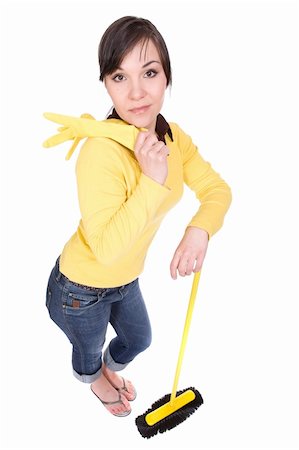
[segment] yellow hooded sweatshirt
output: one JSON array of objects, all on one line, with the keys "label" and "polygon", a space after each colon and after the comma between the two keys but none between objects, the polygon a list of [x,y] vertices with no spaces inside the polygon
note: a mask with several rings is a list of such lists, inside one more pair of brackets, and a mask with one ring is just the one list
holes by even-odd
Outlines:
[{"label": "yellow hooded sweatshirt", "polygon": [[201,156],[189,136],[175,123],[169,123],[174,141],[166,133],[165,140],[170,153],[168,157],[168,176],[163,186],[144,174],[143,174],[134,153],[134,146],[139,130],[132,125],[117,119],[97,121],[92,118],[76,118],[46,113],[47,118],[65,126],[59,129],[62,133],[51,138],[43,144],[47,147],[75,138],[75,146],[81,138],[88,137],[82,146],[76,164],[76,171],[78,195],[81,217],[77,230],[65,245],[60,256],[60,271],[72,281],[92,287],[115,287],[129,283],[138,277],[143,270],[147,250],[165,215],[182,198],[184,182],[194,193],[201,204],[193,218],[186,218],[187,226],[194,226],[206,230],[210,238],[222,225],[225,214],[231,202],[231,190],[225,182]]}]

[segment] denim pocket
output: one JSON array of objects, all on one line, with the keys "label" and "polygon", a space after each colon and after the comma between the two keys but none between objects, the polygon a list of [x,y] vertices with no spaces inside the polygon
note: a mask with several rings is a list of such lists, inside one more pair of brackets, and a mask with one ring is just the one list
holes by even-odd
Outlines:
[{"label": "denim pocket", "polygon": [[66,314],[80,314],[98,304],[101,300],[104,293],[104,289],[103,292],[97,294],[95,293],[87,293],[81,294],[83,293],[70,292],[65,296],[65,300],[63,302],[63,307]]}]

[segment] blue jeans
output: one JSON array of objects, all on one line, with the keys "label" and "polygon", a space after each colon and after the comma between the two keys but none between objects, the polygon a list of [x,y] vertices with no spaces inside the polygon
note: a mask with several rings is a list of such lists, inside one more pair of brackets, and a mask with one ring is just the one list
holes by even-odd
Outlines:
[{"label": "blue jeans", "polygon": [[140,353],[146,349],[151,343],[151,328],[146,308],[139,286],[138,278],[128,284],[112,288],[96,288],[74,283],[59,271],[59,256],[49,278],[46,296],[46,304],[51,318],[61,330],[65,333],[72,345],[72,363],[74,376],[82,382],[90,383],[96,380],[101,374],[102,358],[102,350],[104,345],[108,323],[110,322],[116,333],[104,352],[103,361],[108,368],[114,371],[122,370]]}]

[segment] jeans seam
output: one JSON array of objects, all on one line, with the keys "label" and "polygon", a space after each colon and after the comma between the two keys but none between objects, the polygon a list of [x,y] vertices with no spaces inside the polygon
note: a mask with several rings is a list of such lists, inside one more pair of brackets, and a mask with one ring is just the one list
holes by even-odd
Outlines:
[{"label": "jeans seam", "polygon": [[[67,316],[65,308],[63,308],[63,315],[67,330],[72,337],[80,353],[80,358],[82,374],[85,374],[85,368],[83,355],[84,353],[82,347],[76,337],[76,336],[70,328],[67,320]],[[65,286],[63,288],[63,294],[67,294],[67,290]]]},{"label": "jeans seam", "polygon": [[[122,327],[120,326],[118,321],[115,317],[111,311],[111,318],[115,319],[114,320],[114,323],[117,324],[118,328],[121,332],[122,336],[124,336],[124,340],[123,338],[121,338],[125,343],[125,344],[129,349],[129,345],[124,332],[123,331]],[[117,337],[119,337],[119,332],[117,332]],[[122,352],[123,354],[124,352],[128,350],[127,349]],[[110,350],[110,354],[112,358],[111,352]]]}]

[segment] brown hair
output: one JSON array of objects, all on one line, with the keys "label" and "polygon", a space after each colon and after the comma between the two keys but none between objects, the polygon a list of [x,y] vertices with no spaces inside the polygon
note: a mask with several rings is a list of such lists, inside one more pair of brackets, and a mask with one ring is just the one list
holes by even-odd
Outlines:
[{"label": "brown hair", "polygon": [[100,70],[100,81],[103,81],[106,75],[113,73],[121,64],[124,58],[138,43],[142,42],[142,48],[150,40],[154,43],[160,56],[163,69],[167,79],[167,86],[171,85],[172,79],[171,67],[169,55],[165,42],[162,36],[153,24],[149,20],[132,16],[126,16],[117,20],[110,25],[104,33],[101,39],[98,50],[98,55]]}]

